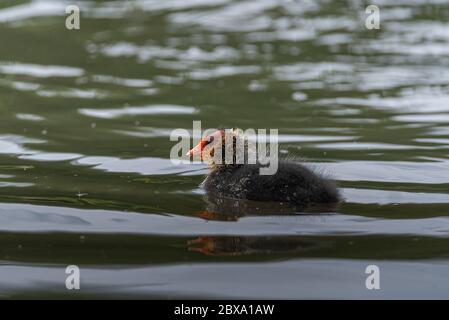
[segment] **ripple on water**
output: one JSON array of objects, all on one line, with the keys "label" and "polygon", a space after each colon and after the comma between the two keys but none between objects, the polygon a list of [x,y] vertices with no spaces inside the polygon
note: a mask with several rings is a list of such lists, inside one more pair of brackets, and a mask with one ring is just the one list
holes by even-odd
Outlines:
[{"label": "ripple on water", "polygon": [[441,113],[436,114],[416,114],[400,115],[392,117],[393,120],[401,122],[408,122],[408,123],[412,122],[423,123],[421,122],[428,123],[448,123],[449,121],[449,114],[447,113]]},{"label": "ripple on water", "polygon": [[275,0],[260,0],[256,2],[247,1],[239,2],[231,2],[225,6],[219,8],[206,11],[198,11],[175,13],[170,14],[169,19],[173,24],[188,25],[199,25],[208,30],[219,32],[242,32],[255,31],[265,29],[271,26],[272,20],[269,16],[264,15],[264,11],[275,8],[280,4]]},{"label": "ripple on water", "polygon": [[[366,299],[378,298],[387,299],[446,299],[449,282],[447,275],[447,260],[421,261],[417,262],[344,259],[302,258],[287,261],[275,262],[241,262],[211,263],[203,264],[198,262],[180,263],[169,265],[121,266],[83,267],[83,290],[87,297],[91,295],[102,297],[106,296],[157,297],[161,295],[183,299],[187,297],[208,299],[233,297],[244,299]],[[45,265],[9,263],[0,267],[2,275],[2,294],[12,294],[24,287],[40,292],[42,287],[49,288],[56,294],[67,294],[67,290],[61,287],[60,273],[67,265]],[[378,265],[381,270],[389,270],[382,275],[382,290],[373,291],[360,284],[366,265]]]},{"label": "ripple on water", "polygon": [[29,150],[24,147],[25,144],[42,144],[47,142],[44,140],[27,138],[22,136],[14,135],[2,135],[0,138],[0,154],[32,154],[34,151]]},{"label": "ripple on water", "polygon": [[18,155],[18,159],[22,159],[38,161],[63,161],[72,160],[81,157],[82,155],[73,153],[51,152],[47,152],[30,149],[25,147],[24,145],[29,144],[44,144],[48,142],[44,140],[26,138],[26,137],[14,135],[8,135],[6,136],[0,136],[0,154],[14,155]]},{"label": "ripple on water", "polygon": [[183,114],[193,114],[199,111],[197,108],[188,106],[172,105],[148,105],[150,106],[128,107],[119,108],[111,109],[103,109],[83,108],[78,110],[80,114],[92,117],[106,119],[113,119],[125,116],[147,115],[170,114],[176,115]]},{"label": "ripple on water", "polygon": [[[303,142],[335,141],[347,141],[360,138],[356,136],[352,136],[320,135],[293,134],[278,134],[278,143]],[[169,138],[177,128],[167,129],[163,128],[140,127],[134,130],[116,130],[115,132],[126,135],[135,137],[146,138],[165,137]],[[201,138],[201,135],[198,135],[196,131],[194,135],[193,130],[184,130],[180,131],[176,131],[178,136],[189,138],[192,137],[196,139]],[[248,134],[248,139],[252,141],[265,141],[269,137],[259,135],[258,137],[254,135]],[[338,133],[344,133],[342,129]]]},{"label": "ripple on water", "polygon": [[240,59],[240,54],[235,48],[224,46],[219,46],[210,51],[206,51],[198,47],[193,46],[184,50],[176,48],[153,45],[148,45],[140,46],[127,42],[117,42],[119,43],[105,44],[100,45],[102,46],[90,45],[88,50],[93,53],[99,53],[106,56],[113,57],[136,57],[138,61],[143,62],[159,58],[164,60],[160,60],[158,66],[167,67],[163,62],[167,59],[173,59],[176,61],[166,61],[166,63],[177,63],[182,62],[182,66],[191,67],[197,65],[202,62],[215,62],[234,61]]},{"label": "ripple on water", "polygon": [[364,189],[344,188],[342,191],[345,202],[351,203],[370,204],[379,204],[383,205],[388,204],[406,204],[410,203],[421,204],[426,204],[449,203],[449,194],[427,193],[408,192],[398,191],[370,189]]},{"label": "ripple on water", "polygon": [[61,161],[67,161],[75,159],[82,157],[82,155],[81,154],[71,153],[51,152],[47,152],[33,151],[33,153],[31,154],[27,154],[19,156],[20,159],[38,161],[44,162]]},{"label": "ripple on water", "polygon": [[442,138],[418,138],[414,140],[417,142],[424,143],[428,143],[444,145],[449,145],[449,138],[444,139]]},{"label": "ripple on water", "polygon": [[36,90],[36,94],[40,96],[49,98],[58,97],[69,98],[90,99],[102,99],[107,98],[112,96],[112,93],[102,90],[92,89],[88,89],[84,90],[71,88],[64,88],[66,89],[53,90],[47,89],[43,90]]},{"label": "ripple on water", "polygon": [[376,95],[370,95],[364,98],[357,98],[341,97],[329,99],[321,99],[314,102],[314,104],[328,106],[339,106],[340,108],[343,106],[361,106],[397,112],[398,113],[406,113],[411,112],[418,113],[440,112],[449,111],[449,94],[445,88],[438,87],[419,87],[415,89],[410,88],[399,91],[398,96],[383,97]]},{"label": "ripple on water", "polygon": [[220,66],[211,68],[197,69],[193,71],[187,73],[187,76],[192,79],[199,80],[205,80],[217,78],[221,78],[231,76],[246,74],[256,74],[261,72],[262,68],[258,66],[241,66],[224,65]]},{"label": "ripple on water", "polygon": [[12,88],[16,90],[23,91],[34,91],[40,88],[40,84],[29,82],[17,81],[13,81],[7,84]]},{"label": "ripple on water", "polygon": [[0,9],[0,22],[12,22],[24,20],[31,18],[45,16],[60,16],[64,15],[66,6],[63,2],[59,1],[31,1],[31,2],[6,8]]},{"label": "ripple on water", "polygon": [[149,87],[153,85],[153,81],[146,79],[133,79],[116,77],[108,75],[96,75],[92,76],[93,81],[101,83],[107,83],[120,85],[129,87],[138,88],[144,88]]},{"label": "ripple on water", "polygon": [[334,176],[337,180],[350,181],[395,182],[425,184],[442,184],[449,183],[449,171],[447,162],[417,162],[395,161],[349,161],[345,162],[327,163],[316,164],[317,167],[323,168]]},{"label": "ripple on water", "polygon": [[146,234],[183,236],[216,235],[358,235],[414,235],[440,237],[449,237],[449,217],[434,217],[418,219],[381,219],[352,215],[315,215],[259,216],[243,217],[233,222],[209,220],[204,220],[190,216],[147,214],[102,210],[87,210],[55,207],[18,204],[9,204],[1,203],[0,208],[0,231],[15,232],[45,232],[54,231],[87,234],[91,233]]},{"label": "ripple on water", "polygon": [[33,183],[19,182],[10,182],[0,181],[0,188],[9,188],[13,187],[16,188],[22,188],[31,187],[35,185]]},{"label": "ripple on water", "polygon": [[15,176],[14,175],[10,175],[0,174],[0,183],[0,188],[12,188],[10,187],[18,188],[22,188],[34,186],[34,184],[32,183],[23,182],[7,181],[1,181],[2,180],[9,180],[15,178]]},{"label": "ripple on water", "polygon": [[0,73],[4,74],[19,75],[23,75],[35,77],[39,78],[60,77],[79,77],[84,75],[84,70],[80,68],[64,66],[44,65],[33,64],[15,63],[0,64]]},{"label": "ripple on water", "polygon": [[418,149],[424,150],[428,149],[429,150],[433,149],[433,147],[427,146],[405,145],[394,144],[384,143],[378,143],[370,142],[372,143],[364,142],[350,142],[346,143],[334,143],[318,144],[314,146],[322,149],[330,149],[353,150],[420,150]]},{"label": "ripple on water", "polygon": [[196,164],[173,164],[170,159],[167,159],[152,157],[129,159],[122,159],[114,157],[97,157],[92,156],[88,157],[84,157],[76,160],[73,164],[91,166],[92,168],[109,172],[136,173],[144,175],[178,174],[191,171],[194,171],[200,168],[204,167],[204,165]]},{"label": "ripple on water", "polygon": [[37,122],[39,121],[43,121],[46,119],[43,117],[38,115],[32,114],[31,114],[20,113],[16,114],[17,119],[27,121],[33,121]]}]

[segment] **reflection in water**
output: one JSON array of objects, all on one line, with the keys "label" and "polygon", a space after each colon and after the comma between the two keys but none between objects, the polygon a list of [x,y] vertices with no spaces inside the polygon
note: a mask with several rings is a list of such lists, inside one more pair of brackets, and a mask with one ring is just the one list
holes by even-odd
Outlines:
[{"label": "reflection in water", "polygon": [[235,256],[257,254],[294,254],[326,248],[332,248],[333,242],[328,240],[312,239],[304,239],[300,237],[273,237],[269,236],[263,237],[236,237],[214,236],[203,236],[187,242],[188,250],[202,253],[207,255],[220,256]]},{"label": "reflection in water", "polygon": [[207,220],[236,221],[241,217],[252,216],[277,216],[284,215],[307,214],[329,214],[335,212],[339,204],[320,204],[305,206],[294,206],[293,204],[280,202],[267,202],[255,201],[244,199],[236,199],[228,198],[209,193],[206,193],[203,197],[205,204],[205,210],[195,212],[194,215]]}]

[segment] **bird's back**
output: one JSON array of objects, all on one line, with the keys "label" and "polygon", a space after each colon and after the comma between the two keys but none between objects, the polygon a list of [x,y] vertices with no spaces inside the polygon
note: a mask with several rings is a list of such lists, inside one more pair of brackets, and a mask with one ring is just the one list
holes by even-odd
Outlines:
[{"label": "bird's back", "polygon": [[280,160],[277,172],[273,175],[260,175],[259,171],[261,164],[249,165],[231,165],[219,167],[210,174],[203,183],[203,185],[207,192],[213,192],[220,196],[224,196],[239,199],[245,199],[259,201],[264,201],[287,202],[302,205],[313,203],[333,203],[338,202],[340,198],[335,182],[327,179],[296,162]]}]

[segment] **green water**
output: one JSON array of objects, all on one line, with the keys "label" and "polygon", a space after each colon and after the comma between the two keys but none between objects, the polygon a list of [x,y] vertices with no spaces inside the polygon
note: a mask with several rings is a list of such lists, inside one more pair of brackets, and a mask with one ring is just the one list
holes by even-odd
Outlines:
[{"label": "green water", "polygon": [[[7,0],[0,3],[0,297],[34,297],[281,298],[449,298],[449,190],[449,6],[438,1],[375,1],[381,11],[381,30],[366,30],[364,1],[260,0],[256,1],[198,0],[74,1],[81,9],[81,29],[68,31],[65,26],[67,2],[46,0],[22,1]],[[203,128],[226,127],[279,129],[281,156],[305,159],[311,166],[336,178],[346,200],[331,213],[259,214],[245,207],[236,213],[226,208],[211,207],[199,185],[208,169],[200,164],[174,165],[170,160],[170,133],[177,128],[192,130],[192,121],[201,120]],[[380,266],[382,290],[365,289],[365,267],[371,264]],[[65,267],[76,264],[81,270],[81,289],[72,291],[65,289]]]}]

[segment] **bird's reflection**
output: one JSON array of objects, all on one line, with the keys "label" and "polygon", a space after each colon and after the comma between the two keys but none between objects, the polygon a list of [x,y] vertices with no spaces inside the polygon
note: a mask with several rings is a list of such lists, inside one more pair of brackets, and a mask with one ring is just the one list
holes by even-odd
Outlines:
[{"label": "bird's reflection", "polygon": [[238,256],[254,254],[297,254],[320,249],[332,247],[332,241],[306,239],[296,236],[211,236],[204,236],[187,242],[188,250],[202,253],[202,254],[214,256]]},{"label": "bird's reflection", "polygon": [[262,202],[243,199],[234,199],[218,196],[214,194],[207,193],[203,197],[205,204],[205,210],[195,212],[194,215],[207,220],[228,221],[237,221],[239,218],[247,216],[261,216],[305,214],[322,214],[334,212],[337,208],[338,204],[326,204],[303,206],[294,206],[288,203],[276,202]]},{"label": "bird's reflection", "polygon": [[[189,251],[199,252],[206,255],[219,256],[239,256],[253,254],[300,254],[308,251],[331,247],[333,242],[313,239],[305,239],[301,236],[202,236],[187,242],[187,246]],[[232,199],[218,196],[208,193],[203,198],[205,205],[205,210],[196,212],[195,215],[207,220],[230,221],[236,221],[240,218],[250,216],[275,216],[302,214],[320,214],[334,212],[338,205],[314,206],[302,207],[292,206],[288,203],[270,202],[260,202],[243,199]]]}]

